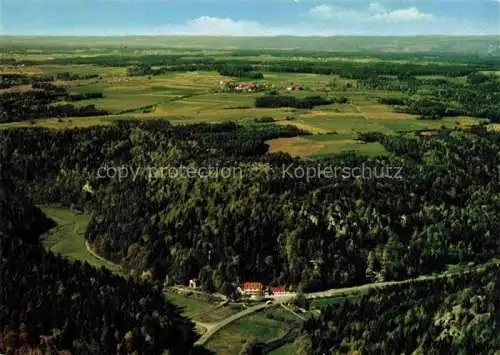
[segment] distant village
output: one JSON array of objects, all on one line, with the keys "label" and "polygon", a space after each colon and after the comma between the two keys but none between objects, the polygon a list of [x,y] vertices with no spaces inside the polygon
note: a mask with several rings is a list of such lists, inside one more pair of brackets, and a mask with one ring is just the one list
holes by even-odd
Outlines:
[{"label": "distant village", "polygon": [[[263,83],[255,82],[237,82],[229,81],[229,82],[220,80],[219,85],[219,89],[223,92],[258,92],[275,89],[274,85],[268,85]],[[296,83],[292,83],[287,85],[285,89],[290,92],[295,91],[300,91],[304,89],[300,84]]]}]

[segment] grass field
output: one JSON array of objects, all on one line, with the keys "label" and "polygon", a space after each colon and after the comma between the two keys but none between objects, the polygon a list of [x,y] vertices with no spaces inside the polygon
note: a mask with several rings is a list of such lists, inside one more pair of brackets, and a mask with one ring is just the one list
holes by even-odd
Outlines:
[{"label": "grass field", "polygon": [[42,211],[50,218],[56,222],[57,226],[42,236],[43,245],[52,251],[72,260],[78,260],[88,263],[96,268],[105,267],[116,273],[121,273],[121,266],[97,258],[87,251],[85,244],[85,231],[90,219],[89,215],[82,213],[78,213],[68,209],[52,206],[41,206]]},{"label": "grass field", "polygon": [[244,345],[255,341],[264,342],[280,337],[286,334],[288,330],[298,325],[296,318],[285,310],[281,308],[274,308],[262,311],[243,318],[229,325],[217,333],[213,337],[206,345],[208,349],[214,351],[219,355],[229,355],[238,354]]},{"label": "grass field", "polygon": [[[71,260],[77,260],[88,263],[97,268],[105,267],[118,274],[123,274],[120,266],[103,260],[96,257],[89,253],[85,245],[85,231],[90,219],[89,214],[78,213],[69,209],[55,206],[40,206],[42,210],[46,215],[57,223],[56,227],[52,229],[42,236],[42,240],[44,247]],[[217,322],[239,311],[238,307],[217,307],[217,303],[212,303],[201,299],[179,295],[169,291],[166,296],[169,301],[182,308],[185,316],[198,322],[209,323]]]},{"label": "grass field", "polygon": [[215,304],[207,301],[195,298],[182,296],[172,292],[166,292],[166,298],[174,304],[183,308],[184,310],[184,315],[194,320],[200,320],[196,317],[206,312],[211,311],[217,306]]},{"label": "grass field", "polygon": [[173,292],[165,292],[166,296],[169,301],[178,306],[183,308],[183,314],[194,321],[201,323],[216,323],[240,311],[240,307],[229,305],[219,307],[217,302],[211,302],[198,298],[180,295]]},{"label": "grass field", "polygon": [[229,305],[224,306],[213,309],[206,310],[198,314],[194,319],[200,322],[205,323],[215,323],[219,322],[228,317],[243,310],[243,308],[238,306],[229,304]]},{"label": "grass field", "polygon": [[295,354],[296,350],[297,350],[296,347],[295,343],[289,343],[270,352],[269,355],[291,355]]},{"label": "grass field", "polygon": [[292,83],[299,83],[305,89],[291,94],[300,97],[318,95],[326,97],[348,96],[349,103],[319,106],[311,110],[284,108],[254,108],[255,99],[264,93],[218,93],[221,81],[231,81],[236,79],[222,76],[215,72],[174,72],[152,77],[147,76],[131,77],[126,76],[126,68],[88,65],[40,65],[36,67],[25,66],[21,69],[27,73],[51,74],[59,72],[67,72],[100,74],[100,78],[60,83],[68,86],[69,93],[103,92],[104,98],[78,101],[74,105],[94,105],[109,112],[108,116],[55,119],[55,118],[0,124],[0,128],[23,127],[41,127],[60,129],[106,125],[117,119],[165,119],[177,124],[209,122],[235,121],[243,124],[254,123],[255,118],[270,116],[275,119],[275,124],[286,125],[291,124],[315,134],[309,137],[270,141],[271,151],[283,151],[295,156],[321,156],[351,150],[367,155],[383,154],[385,149],[379,144],[357,142],[359,132],[377,131],[387,134],[458,126],[463,127],[472,125],[479,120],[466,117],[447,118],[440,120],[420,120],[414,115],[393,112],[392,108],[378,103],[378,97],[391,93],[377,90],[368,91],[356,88],[356,82],[334,76],[297,73],[265,73],[262,82],[286,95],[286,88]]}]

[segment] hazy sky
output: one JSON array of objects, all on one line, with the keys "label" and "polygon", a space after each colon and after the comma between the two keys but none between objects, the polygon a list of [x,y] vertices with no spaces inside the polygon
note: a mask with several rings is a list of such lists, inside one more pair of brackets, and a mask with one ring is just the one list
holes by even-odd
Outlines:
[{"label": "hazy sky", "polygon": [[279,34],[302,35],[333,35],[337,34],[374,35],[451,34],[500,34],[500,0],[382,0],[376,1],[354,0],[156,0],[0,0],[1,33],[5,34],[58,35],[82,35],[175,34],[244,35],[275,35]]}]

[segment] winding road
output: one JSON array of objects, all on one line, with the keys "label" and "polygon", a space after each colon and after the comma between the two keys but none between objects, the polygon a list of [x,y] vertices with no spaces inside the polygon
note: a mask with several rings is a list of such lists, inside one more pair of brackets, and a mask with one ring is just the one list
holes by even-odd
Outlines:
[{"label": "winding road", "polygon": [[[351,295],[366,292],[373,289],[380,289],[392,286],[406,284],[412,282],[419,282],[448,277],[458,274],[464,274],[479,270],[485,267],[485,263],[466,270],[449,271],[434,275],[425,275],[415,278],[399,281],[377,282],[358,286],[334,289],[304,294],[307,299],[311,299],[330,298],[345,295]],[[197,324],[208,330],[196,341],[194,345],[201,346],[205,344],[219,331],[228,325],[237,320],[264,309],[281,305],[290,302],[295,297],[295,293],[283,296],[268,296],[273,300],[273,304],[261,303],[250,307],[242,311],[228,317],[217,323],[208,324],[195,322]],[[88,243],[86,242],[87,251],[100,260],[117,266],[114,264],[92,251]],[[500,266],[500,260],[494,259],[490,263]]]},{"label": "winding road", "polygon": [[229,317],[214,325],[201,337],[198,340],[195,344],[200,346],[205,344],[211,337],[221,329],[233,322],[241,318],[263,309],[269,307],[273,306],[276,304],[271,305],[261,304],[256,305],[246,309]]},{"label": "winding road", "polygon": [[[459,274],[465,274],[480,270],[485,267],[486,263],[466,270],[449,271],[434,275],[426,275],[415,278],[399,281],[378,282],[352,287],[333,289],[323,291],[303,294],[308,299],[330,298],[340,296],[366,292],[373,289],[380,289],[392,286],[405,284],[413,282],[421,282],[435,279],[444,278]],[[215,334],[220,330],[232,322],[268,307],[277,306],[291,301],[296,296],[292,294],[293,295],[279,296],[270,296],[274,301],[271,305],[261,304],[251,307],[243,311],[233,315],[212,326],[194,345],[203,345]],[[488,263],[496,265],[500,265],[500,260],[495,259]]]},{"label": "winding road", "polygon": [[[426,281],[440,278],[444,278],[459,274],[465,274],[481,270],[488,265],[500,266],[500,259],[494,259],[484,264],[478,265],[465,269],[459,268],[453,271],[447,271],[440,274],[432,275],[426,275],[415,278],[399,281],[378,282],[352,287],[333,289],[323,291],[303,294],[308,299],[328,298],[365,292],[374,289],[380,289],[396,285],[400,285],[415,282]],[[212,323],[208,324],[202,323],[195,323],[207,329],[207,332],[199,338],[195,345],[204,345],[213,335],[226,326],[235,321],[258,311],[271,307],[279,306],[292,300],[296,294],[289,294],[267,297],[273,299],[273,304],[261,303],[250,307],[240,312],[230,316],[217,323]],[[116,272],[120,270],[120,266],[104,258],[93,251],[87,241],[85,241],[85,247],[87,252],[106,266]],[[62,225],[66,226],[62,220],[58,218],[58,228]],[[68,221],[70,225],[73,221]]]}]

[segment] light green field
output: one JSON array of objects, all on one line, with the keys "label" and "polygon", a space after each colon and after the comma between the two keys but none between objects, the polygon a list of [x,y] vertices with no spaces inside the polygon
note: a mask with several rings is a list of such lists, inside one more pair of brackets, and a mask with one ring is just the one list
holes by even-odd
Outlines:
[{"label": "light green field", "polygon": [[[124,274],[120,266],[96,257],[89,252],[85,245],[85,231],[90,220],[89,214],[78,213],[69,209],[53,206],[40,206],[42,210],[46,215],[57,223],[56,227],[52,229],[42,236],[42,240],[44,247],[71,260],[78,260],[82,262],[86,262],[97,268],[104,267],[115,273]],[[183,314],[187,317],[195,321],[209,323],[217,322],[239,311],[238,307],[217,307],[217,303],[212,303],[201,299],[179,295],[169,291],[166,296],[169,301],[183,309]]]},{"label": "light green field", "polygon": [[288,343],[281,347],[270,352],[269,355],[292,355],[296,353],[296,345],[293,343]]},{"label": "light green field", "polygon": [[166,292],[165,295],[169,301],[178,306],[183,308],[183,314],[194,321],[202,323],[216,323],[240,311],[242,308],[232,305],[218,306],[218,302],[211,302],[198,298],[180,295],[173,292]]},{"label": "light green field", "polygon": [[493,124],[489,126],[489,129],[493,131],[500,131],[500,124]]},{"label": "light green field", "polygon": [[41,209],[46,215],[57,223],[57,226],[46,233],[42,238],[44,246],[52,251],[72,260],[77,260],[88,263],[93,266],[98,268],[103,267],[107,268],[116,273],[122,273],[120,266],[97,258],[89,253],[85,245],[85,231],[90,219],[89,215],[75,212],[66,208],[62,208],[53,206],[42,206]]},{"label": "light green field", "polygon": [[298,326],[297,318],[292,315],[282,308],[273,308],[245,317],[227,326],[214,335],[206,345],[208,349],[214,351],[219,355],[231,355],[238,354],[244,345],[255,341],[264,342],[283,336],[292,328]]},{"label": "light green field", "polygon": [[299,97],[318,95],[325,97],[349,97],[349,103],[320,106],[310,110],[287,108],[254,108],[254,101],[264,93],[219,93],[220,82],[232,81],[236,79],[222,76],[215,72],[175,72],[157,76],[127,77],[125,68],[120,68],[85,65],[42,65],[38,67],[23,67],[24,71],[51,74],[58,72],[98,73],[102,78],[67,82],[69,93],[102,92],[105,98],[73,102],[76,106],[94,105],[111,113],[107,116],[57,119],[53,118],[2,124],[0,128],[23,127],[43,127],[55,129],[106,125],[117,119],[166,119],[175,124],[233,121],[243,124],[254,122],[255,118],[269,116],[274,118],[276,124],[285,125],[291,124],[315,134],[337,133],[345,139],[330,138],[319,141],[309,137],[286,140],[286,145],[280,140],[269,142],[272,151],[282,151],[298,156],[321,156],[353,149],[365,155],[376,155],[384,153],[383,147],[376,143],[363,144],[356,140],[359,132],[373,131],[388,134],[421,130],[433,130],[441,127],[470,126],[479,120],[466,117],[447,118],[440,120],[420,120],[414,115],[393,112],[391,107],[379,104],[378,97],[391,94],[383,91],[368,91],[356,88],[355,81],[343,79],[336,76],[296,73],[264,73],[265,79],[260,81],[286,95],[288,86],[296,82],[305,90],[290,93]]},{"label": "light green field", "polygon": [[179,295],[173,292],[165,292],[166,296],[169,301],[178,306],[183,308],[184,311],[183,314],[192,319],[198,321],[198,316],[208,311],[211,311],[216,308],[215,304],[207,301],[191,297],[187,297]]}]

